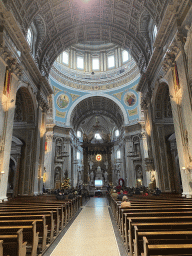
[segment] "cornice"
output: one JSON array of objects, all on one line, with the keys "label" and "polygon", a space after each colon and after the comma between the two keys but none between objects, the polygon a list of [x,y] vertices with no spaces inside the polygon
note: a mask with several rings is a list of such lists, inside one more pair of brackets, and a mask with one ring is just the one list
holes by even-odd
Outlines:
[{"label": "cornice", "polygon": [[[192,5],[191,1],[184,0],[186,1],[180,0],[175,0],[170,2],[166,9],[165,14],[162,20],[161,24],[159,28],[157,37],[154,44],[154,50],[147,68],[145,72],[145,73],[142,74],[140,81],[137,87],[137,91],[139,91],[143,92],[149,77],[153,80],[153,75],[154,75],[156,71],[161,69],[161,63],[164,67],[164,71],[166,71],[169,65],[169,60],[162,63],[164,56],[167,51],[169,47],[169,45],[173,43],[173,39],[178,31],[177,20],[182,16],[186,6],[187,1],[188,3],[188,8]],[[172,49],[175,53],[177,46],[175,45],[174,44]]]},{"label": "cornice", "polygon": [[23,33],[22,29],[19,25],[17,21],[10,10],[5,8],[5,7],[2,1],[0,3],[0,11],[2,15],[4,26],[8,34],[18,49],[22,54],[21,55],[22,64],[24,69],[27,69],[30,75],[34,81],[37,86],[41,81],[43,88],[44,86],[44,90],[47,94],[48,95],[53,93],[52,89],[48,81],[45,77],[43,77],[33,58],[31,54],[30,48]]}]

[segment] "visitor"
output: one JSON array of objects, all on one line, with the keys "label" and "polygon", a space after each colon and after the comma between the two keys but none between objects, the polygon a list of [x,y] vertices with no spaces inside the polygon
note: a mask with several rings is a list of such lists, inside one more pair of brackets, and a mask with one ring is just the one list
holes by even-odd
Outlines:
[{"label": "visitor", "polygon": [[117,199],[117,197],[118,195],[115,189],[114,189],[112,194],[111,195],[116,201]]},{"label": "visitor", "polygon": [[131,202],[130,204],[129,200],[127,196],[123,196],[121,206],[121,208],[126,208],[131,207]]},{"label": "visitor", "polygon": [[124,196],[123,191],[124,190],[120,190],[120,193],[117,197],[118,200],[122,200],[123,196]]}]

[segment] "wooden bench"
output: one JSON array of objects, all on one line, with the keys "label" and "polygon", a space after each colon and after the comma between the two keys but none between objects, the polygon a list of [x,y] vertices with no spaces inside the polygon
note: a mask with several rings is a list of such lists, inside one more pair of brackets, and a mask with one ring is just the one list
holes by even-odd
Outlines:
[{"label": "wooden bench", "polygon": [[187,243],[180,244],[174,243],[176,244],[166,244],[168,243],[162,244],[150,244],[150,243],[146,237],[143,237],[144,249],[144,253],[142,253],[142,256],[146,256],[165,255],[169,255],[173,256],[174,255],[181,256],[192,255],[192,243],[186,244]]},{"label": "wooden bench", "polygon": [[179,211],[175,212],[169,211],[160,212],[156,211],[155,212],[151,211],[146,212],[142,212],[142,208],[141,211],[136,212],[132,213],[125,213],[126,216],[125,219],[124,227],[123,227],[125,231],[125,240],[127,247],[128,245],[128,235],[129,225],[128,227],[129,218],[136,217],[139,219],[141,217],[146,217],[150,218],[152,217],[156,217],[171,216],[169,217],[176,216],[192,216],[192,211]]},{"label": "wooden bench", "polygon": [[50,211],[42,210],[37,210],[31,211],[31,209],[19,209],[21,210],[13,211],[7,210],[1,211],[0,209],[0,218],[1,220],[1,216],[12,215],[42,215],[42,216],[46,214],[52,214],[53,220],[52,222],[53,226],[55,222],[55,228],[54,226],[49,228],[51,228],[55,231],[54,234],[55,235],[57,235],[59,233],[60,219],[59,215],[57,210]]},{"label": "wooden bench", "polygon": [[[51,203],[47,204],[38,202],[31,202],[29,206],[29,204],[25,202],[25,203],[10,204],[6,204],[3,208],[11,208],[15,209],[20,206],[26,208],[30,208],[35,209],[40,208],[48,210],[53,210],[58,209],[60,217],[61,223],[61,230],[66,225],[70,218],[71,213],[70,212],[70,208],[68,203],[64,203],[60,204],[60,203],[55,204]],[[0,208],[1,210],[1,206]]]},{"label": "wooden bench", "polygon": [[19,256],[26,256],[26,248],[27,242],[23,242],[23,236],[22,229],[18,229],[14,234],[9,235],[11,234],[6,235],[4,234],[0,234],[1,245],[0,247],[1,253],[2,251],[4,252],[0,255]]},{"label": "wooden bench", "polygon": [[47,230],[48,226],[46,224],[46,220],[44,215],[41,219],[36,219],[28,220],[30,219],[23,220],[25,219],[20,220],[18,219],[14,220],[10,220],[9,216],[8,219],[0,220],[0,227],[5,226],[16,226],[16,227],[25,225],[26,226],[32,225],[32,224],[35,220],[36,224],[36,230],[39,234],[39,239],[41,250],[41,251],[45,250],[46,246],[47,236]]},{"label": "wooden bench", "polygon": [[[32,206],[25,205],[21,205],[17,206],[13,205],[8,206],[10,207],[5,206],[3,209],[3,211],[0,207],[0,214],[6,210],[10,212],[21,211],[37,211],[37,212],[46,210],[47,211],[58,211],[57,218],[57,222],[56,220],[57,226],[57,234],[59,231],[59,229],[63,229],[65,222],[65,218],[63,209],[63,205],[55,207],[56,206],[47,206],[31,205]],[[58,216],[59,214],[59,218]]]},{"label": "wooden bench", "polygon": [[31,220],[35,219],[35,220],[39,219],[46,218],[46,225],[48,226],[47,235],[50,243],[51,242],[52,242],[54,238],[54,224],[53,213],[51,212],[52,213],[41,215],[43,214],[29,215],[31,214],[21,215],[10,215],[9,213],[6,215],[0,215],[0,219],[1,221],[6,220]]},{"label": "wooden bench", "polygon": [[154,242],[158,240],[158,241],[169,240],[169,244],[170,242],[170,240],[174,241],[174,244],[177,239],[179,244],[179,240],[183,242],[188,239],[190,239],[192,244],[192,231],[180,231],[182,230],[176,231],[154,231],[138,231],[137,227],[135,227],[135,231],[136,233],[134,243],[134,250],[135,256],[139,256],[140,254],[144,252],[143,243],[143,237],[146,237],[149,241],[149,239]]},{"label": "wooden bench", "polygon": [[23,233],[23,241],[24,239],[27,243],[27,248],[30,252],[30,254],[31,256],[35,256],[37,255],[38,241],[38,237],[39,233],[36,230],[36,221],[35,221],[31,224],[33,225],[26,226],[22,226],[16,225],[18,226],[0,226],[0,235],[11,235],[20,229],[22,229]]}]

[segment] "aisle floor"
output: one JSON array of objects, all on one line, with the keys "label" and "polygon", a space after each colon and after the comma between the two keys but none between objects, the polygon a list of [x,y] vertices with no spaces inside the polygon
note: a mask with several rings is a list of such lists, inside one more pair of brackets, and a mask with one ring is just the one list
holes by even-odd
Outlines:
[{"label": "aisle floor", "polygon": [[51,256],[114,256],[120,256],[120,254],[117,243],[111,220],[108,209],[107,198],[91,198],[84,207],[65,234],[51,254]]}]

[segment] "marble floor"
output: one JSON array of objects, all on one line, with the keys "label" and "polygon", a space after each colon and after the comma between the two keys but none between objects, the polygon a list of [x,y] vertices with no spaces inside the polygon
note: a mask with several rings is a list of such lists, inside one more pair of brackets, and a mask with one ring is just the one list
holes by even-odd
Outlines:
[{"label": "marble floor", "polygon": [[56,247],[50,255],[53,256],[120,256],[120,254],[116,239],[108,209],[107,198],[92,198],[85,205],[82,210],[60,241]]}]

